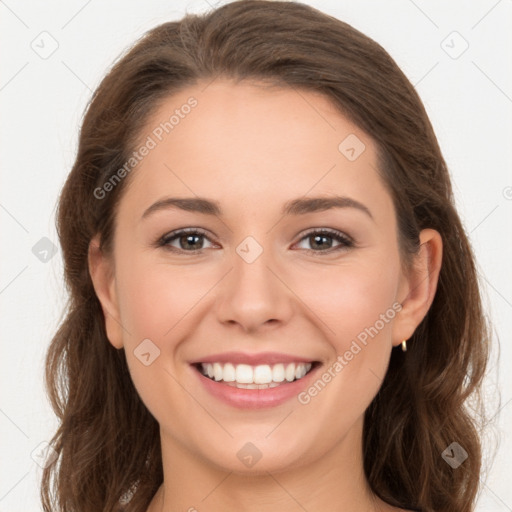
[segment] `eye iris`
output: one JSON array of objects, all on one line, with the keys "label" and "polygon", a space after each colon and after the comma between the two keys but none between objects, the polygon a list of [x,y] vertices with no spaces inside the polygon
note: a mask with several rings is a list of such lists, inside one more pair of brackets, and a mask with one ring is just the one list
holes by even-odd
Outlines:
[{"label": "eye iris", "polygon": [[[181,248],[201,249],[202,235],[194,234],[187,234],[183,235],[179,238]],[[187,244],[191,244],[188,246],[187,248]],[[193,246],[196,245],[196,247],[190,247]]]},{"label": "eye iris", "polygon": [[[323,249],[332,247],[332,237],[326,235],[316,234],[318,235],[310,236],[310,240],[313,240],[313,243],[311,243],[311,247],[314,248],[318,248]],[[326,241],[326,240],[331,242],[326,244],[321,243]]]}]

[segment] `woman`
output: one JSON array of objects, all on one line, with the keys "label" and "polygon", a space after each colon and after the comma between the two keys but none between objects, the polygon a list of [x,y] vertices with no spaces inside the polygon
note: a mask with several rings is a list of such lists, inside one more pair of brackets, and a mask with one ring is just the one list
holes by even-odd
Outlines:
[{"label": "woman", "polygon": [[477,404],[488,355],[488,329],[482,309],[472,251],[454,206],[449,174],[418,94],[388,54],[376,43],[348,25],[300,3],[251,0],[228,4],[202,16],[192,16],[154,28],[116,64],[97,89],[84,118],[76,161],[62,192],[57,219],[70,298],[67,316],[53,340],[47,359],[47,386],[61,425],[52,442],[59,458],[43,472],[42,497],[45,510],[106,511],[236,510],[473,511],[481,468],[479,425],[464,407],[469,398]]}]

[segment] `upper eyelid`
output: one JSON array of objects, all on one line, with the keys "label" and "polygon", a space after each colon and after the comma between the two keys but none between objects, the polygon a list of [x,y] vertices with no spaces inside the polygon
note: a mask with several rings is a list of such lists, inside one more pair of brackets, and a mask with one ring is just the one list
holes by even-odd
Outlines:
[{"label": "upper eyelid", "polygon": [[[162,239],[171,238],[180,234],[196,233],[196,232],[207,237],[209,236],[207,231],[202,228],[197,228],[191,227],[189,228],[182,228],[169,232],[165,234],[161,237]],[[312,233],[323,232],[329,233],[334,235],[338,234],[346,237],[347,238],[352,238],[344,232],[331,228],[324,228],[310,228],[302,233],[301,238],[302,238]]]},{"label": "upper eyelid", "polygon": [[177,239],[179,236],[189,234],[198,234],[203,236],[208,239],[211,243],[215,243],[211,238],[206,231],[200,228],[183,228],[176,230],[172,231],[163,235],[159,240],[160,241],[166,242]]},{"label": "upper eyelid", "polygon": [[330,234],[334,236],[338,235],[348,239],[352,240],[352,237],[342,231],[334,229],[335,228],[311,228],[306,231],[302,233],[301,239],[313,233],[325,233]]}]

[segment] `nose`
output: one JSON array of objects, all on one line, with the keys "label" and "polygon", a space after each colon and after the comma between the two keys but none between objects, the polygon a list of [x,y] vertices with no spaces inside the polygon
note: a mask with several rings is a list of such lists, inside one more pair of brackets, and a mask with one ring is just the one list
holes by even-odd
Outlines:
[{"label": "nose", "polygon": [[235,252],[233,260],[233,268],[222,282],[218,290],[217,311],[218,320],[225,325],[238,326],[243,332],[254,332],[264,329],[273,328],[288,322],[293,313],[293,292],[286,286],[286,277],[270,256],[270,251],[264,250],[255,261],[249,262]]}]

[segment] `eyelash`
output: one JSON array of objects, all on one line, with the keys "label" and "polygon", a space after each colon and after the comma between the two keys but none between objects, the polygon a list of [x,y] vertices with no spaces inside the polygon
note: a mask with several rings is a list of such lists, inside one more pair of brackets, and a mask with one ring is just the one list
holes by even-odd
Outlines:
[{"label": "eyelash", "polygon": [[[351,238],[336,230],[325,228],[320,229],[313,229],[305,233],[299,241],[299,242],[314,235],[319,235],[334,239],[340,243],[340,245],[323,250],[303,249],[306,251],[318,255],[335,252],[342,250],[346,250],[355,246],[354,242]],[[166,234],[157,241],[156,245],[177,253],[197,254],[201,253],[204,249],[189,250],[185,250],[170,246],[169,243],[184,235],[199,235],[209,239],[206,232],[199,228],[185,228]]]}]

